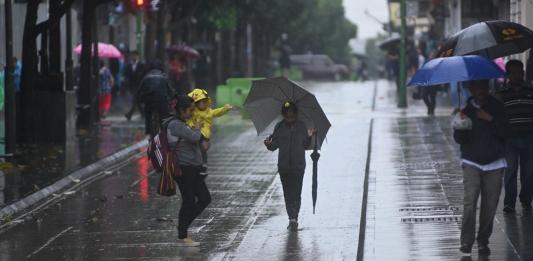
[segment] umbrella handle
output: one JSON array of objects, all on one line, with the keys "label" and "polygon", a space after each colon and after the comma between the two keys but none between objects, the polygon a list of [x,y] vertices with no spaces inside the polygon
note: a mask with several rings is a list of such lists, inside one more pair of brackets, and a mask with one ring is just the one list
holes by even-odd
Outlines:
[{"label": "umbrella handle", "polygon": [[318,136],[316,132],[314,135],[315,141],[313,153],[311,155],[311,159],[315,162],[317,162],[318,161],[320,157],[320,153],[318,151]]}]

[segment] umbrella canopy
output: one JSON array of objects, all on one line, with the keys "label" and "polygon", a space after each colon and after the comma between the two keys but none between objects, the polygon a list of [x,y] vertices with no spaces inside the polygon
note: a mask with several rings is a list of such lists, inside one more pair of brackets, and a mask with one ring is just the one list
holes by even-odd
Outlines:
[{"label": "umbrella canopy", "polygon": [[458,82],[474,80],[491,79],[504,77],[505,73],[499,66],[489,59],[475,55],[470,55],[466,56],[458,56],[432,59],[421,67],[412,78],[408,85],[411,86],[429,86],[453,82]]},{"label": "umbrella canopy", "polygon": [[167,52],[172,53],[177,53],[183,55],[187,58],[196,59],[200,57],[200,53],[195,49],[189,46],[185,45],[173,45],[166,48]]},{"label": "umbrella canopy", "polygon": [[472,54],[480,55],[492,59],[522,52],[533,46],[533,31],[526,27],[520,24],[507,21],[496,20],[494,21],[487,21],[478,23],[464,29],[454,35],[447,40],[439,51],[437,56],[444,57]]},{"label": "umbrella canopy", "polygon": [[[105,43],[100,43],[99,41],[98,46],[98,57],[103,58],[122,58],[122,54],[114,45]],[[78,55],[81,55],[82,50],[82,46],[81,44],[74,48],[74,52]]]},{"label": "umbrella canopy", "polygon": [[[280,117],[282,105],[288,101],[296,103],[299,113],[299,119],[303,121],[309,128],[317,128],[317,135],[318,149],[320,149],[323,142],[331,125],[325,114],[319,104],[315,96],[297,84],[283,77],[277,77],[253,81],[252,87],[244,105],[250,115],[258,134],[262,133],[272,122]],[[313,149],[316,141],[313,141],[309,149]]]},{"label": "umbrella canopy", "polygon": [[395,34],[390,37],[378,43],[378,47],[382,50],[386,50],[390,47],[399,44],[401,40],[401,36],[399,34]]}]

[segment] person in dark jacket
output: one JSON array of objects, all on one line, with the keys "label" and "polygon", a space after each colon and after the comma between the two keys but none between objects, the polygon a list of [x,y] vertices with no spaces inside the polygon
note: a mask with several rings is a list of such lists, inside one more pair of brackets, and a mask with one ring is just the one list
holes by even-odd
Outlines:
[{"label": "person in dark jacket", "polygon": [[287,102],[282,107],[282,114],[284,119],[275,126],[273,134],[263,142],[269,151],[274,151],[279,149],[278,160],[278,170],[282,184],[287,212],[289,217],[289,225],[287,229],[293,231],[297,231],[298,227],[298,216],[301,204],[301,195],[303,179],[306,165],[305,152],[310,146],[312,137],[316,132],[314,128],[308,129],[303,121],[298,120],[298,109],[295,103]]},{"label": "person in dark jacket", "polygon": [[185,96],[177,96],[175,107],[176,117],[172,117],[168,122],[167,135],[170,148],[175,148],[178,156],[178,163],[181,169],[181,176],[173,176],[178,185],[182,199],[182,205],[179,212],[178,231],[178,246],[189,247],[196,247],[201,244],[191,239],[188,234],[188,229],[196,217],[198,217],[211,202],[211,196],[209,191],[205,182],[206,175],[199,175],[203,161],[201,150],[202,136],[200,131],[201,123],[191,128],[186,124],[186,120],[192,117],[195,105],[191,97]]},{"label": "person in dark jacket", "polygon": [[169,84],[169,81],[167,76],[163,70],[162,64],[158,62],[154,62],[151,66],[152,69],[149,72],[143,79],[135,95],[135,98],[144,104],[145,116],[145,133],[148,135],[154,135],[156,134],[163,119],[167,118],[169,115],[169,100],[174,94]]},{"label": "person in dark jacket", "polygon": [[135,99],[135,94],[137,91],[143,78],[145,75],[147,70],[146,65],[139,60],[139,51],[132,51],[131,53],[130,62],[125,66],[124,71],[124,80],[125,85],[132,96],[132,103],[129,111],[124,115],[129,122],[134,112],[137,107],[142,115],[143,111],[141,106],[141,102]]},{"label": "person in dark jacket", "polygon": [[520,179],[521,187],[519,195],[520,201],[524,210],[529,211],[532,209],[531,203],[533,194],[533,94],[533,87],[527,85],[524,80],[524,74],[523,63],[518,60],[512,60],[506,63],[507,83],[507,88],[500,92],[499,95],[505,107],[505,110],[510,122],[512,133],[512,137],[508,139],[506,151],[507,155],[508,168],[506,169],[504,181],[505,185],[504,212],[509,213],[514,213],[517,194],[517,173],[520,165]]},{"label": "person in dark jacket", "polygon": [[479,217],[480,224],[477,239],[479,255],[490,255],[490,250],[488,246],[493,227],[493,222],[501,191],[503,174],[507,165],[505,157],[505,142],[509,132],[509,128],[503,104],[489,94],[489,84],[488,80],[470,81],[469,89],[473,96],[468,100],[467,105],[462,111],[472,122],[471,129],[454,129],[454,140],[460,144],[464,177],[463,181],[464,187],[464,208],[461,231],[461,253],[470,254],[475,240],[476,218],[476,209],[479,196],[481,196],[481,203]]}]

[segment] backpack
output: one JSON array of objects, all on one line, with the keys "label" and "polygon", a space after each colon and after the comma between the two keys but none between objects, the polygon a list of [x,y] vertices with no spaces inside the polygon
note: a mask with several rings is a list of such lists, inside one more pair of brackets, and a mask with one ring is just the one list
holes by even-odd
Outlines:
[{"label": "backpack", "polygon": [[[163,124],[158,132],[154,137],[150,138],[149,145],[147,151],[148,157],[151,162],[153,167],[156,172],[161,174],[159,185],[157,189],[157,193],[164,196],[171,196],[176,194],[176,186],[173,179],[174,176],[178,177],[181,176],[181,169],[177,163],[177,156],[174,149],[169,148],[167,136],[167,132],[168,120],[167,124]],[[175,146],[177,147],[179,140],[179,138]]]}]

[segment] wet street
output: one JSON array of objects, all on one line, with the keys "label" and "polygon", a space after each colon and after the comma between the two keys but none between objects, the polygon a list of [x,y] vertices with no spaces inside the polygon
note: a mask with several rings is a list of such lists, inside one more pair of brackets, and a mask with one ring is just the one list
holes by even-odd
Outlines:
[{"label": "wet street", "polygon": [[[332,124],[319,163],[317,214],[312,214],[311,191],[312,164],[309,158],[304,183],[299,231],[293,234],[285,229],[288,224],[280,181],[276,173],[276,154],[266,150],[251,123],[237,114],[222,118],[217,122],[213,145],[209,153],[209,175],[207,179],[213,201],[191,227],[192,237],[203,244],[198,248],[180,248],[176,246],[177,234],[176,228],[180,196],[162,197],[154,193],[158,180],[143,151],[117,168],[102,173],[102,178],[62,194],[42,211],[33,214],[19,225],[0,233],[0,260],[356,260],[359,250],[365,260],[462,260],[458,250],[459,227],[462,204],[462,180],[456,147],[453,141],[449,121],[450,107],[438,108],[437,117],[425,118],[425,109],[418,100],[406,110],[397,110],[393,96],[394,91],[386,81],[375,82],[305,83],[306,87],[316,95]],[[514,216],[504,216],[499,208],[491,244],[494,253],[489,260],[533,260],[532,217],[520,211]],[[368,174],[368,201],[365,200],[364,188],[365,174]]]}]

